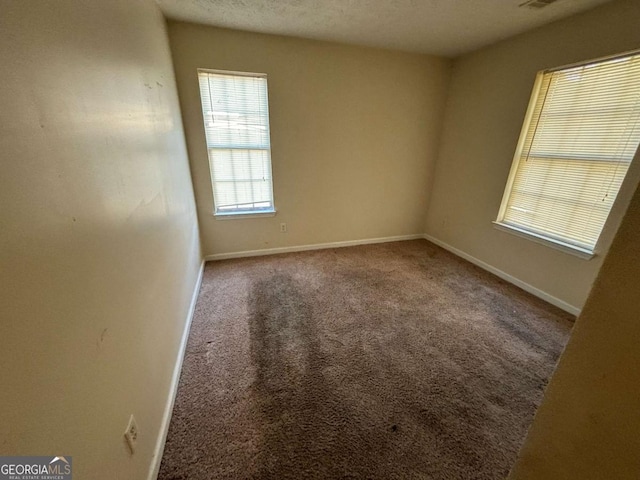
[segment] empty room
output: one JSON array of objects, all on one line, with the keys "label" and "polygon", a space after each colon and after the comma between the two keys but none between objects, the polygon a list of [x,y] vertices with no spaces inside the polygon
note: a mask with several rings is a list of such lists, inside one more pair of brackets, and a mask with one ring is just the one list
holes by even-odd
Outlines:
[{"label": "empty room", "polygon": [[640,0],[355,0],[82,0],[0,0],[0,139],[3,173],[0,179],[1,300],[0,479],[150,480],[251,479],[431,479],[588,480],[640,478],[640,162]]}]

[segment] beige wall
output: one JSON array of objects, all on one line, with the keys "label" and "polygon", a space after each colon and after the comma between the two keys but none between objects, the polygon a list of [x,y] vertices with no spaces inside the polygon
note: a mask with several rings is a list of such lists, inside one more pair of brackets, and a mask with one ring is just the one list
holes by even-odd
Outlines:
[{"label": "beige wall", "polygon": [[[142,479],[147,476],[169,391],[172,374],[200,262],[199,242],[194,202],[164,20],[152,1],[114,0],[103,2],[2,0],[0,20],[0,157],[3,165],[0,180],[0,365],[0,455],[72,455],[78,480]],[[131,412],[137,416],[140,434],[137,454],[129,456],[122,436]]]},{"label": "beige wall", "polygon": [[[436,156],[449,71],[449,61],[441,58],[291,38],[219,29],[191,24],[169,22],[169,32],[193,176],[204,254],[212,254],[422,233],[432,171]],[[213,205],[196,72],[196,68],[204,68],[268,73],[274,190],[277,215],[272,218],[217,220],[212,216]],[[279,233],[280,222],[288,223],[288,234]]]},{"label": "beige wall", "polygon": [[[571,255],[495,229],[491,222],[496,218],[536,74],[538,70],[640,48],[640,2],[632,0],[610,3],[599,8],[504,41],[455,60],[444,122],[444,128],[427,219],[426,230],[428,234],[574,307],[582,307],[602,261],[602,255],[587,261]],[[626,183],[611,216],[611,221],[602,237],[601,252],[606,251],[634,185],[633,180]]]},{"label": "beige wall", "polygon": [[517,463],[509,479],[517,480],[561,479],[565,480],[638,479],[640,474],[640,383],[638,376],[640,369],[640,301],[639,290],[640,268],[640,189],[638,189],[623,220],[618,233],[604,262],[582,314],[577,321],[568,344],[545,394]]}]

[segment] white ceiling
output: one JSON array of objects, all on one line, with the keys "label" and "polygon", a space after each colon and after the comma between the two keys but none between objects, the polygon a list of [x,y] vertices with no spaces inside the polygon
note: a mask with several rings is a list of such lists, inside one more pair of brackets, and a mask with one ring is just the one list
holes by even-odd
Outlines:
[{"label": "white ceiling", "polygon": [[594,7],[610,0],[560,0],[542,9],[518,6],[526,0],[156,0],[168,18],[241,30],[285,35],[448,56],[456,56],[539,26]]}]

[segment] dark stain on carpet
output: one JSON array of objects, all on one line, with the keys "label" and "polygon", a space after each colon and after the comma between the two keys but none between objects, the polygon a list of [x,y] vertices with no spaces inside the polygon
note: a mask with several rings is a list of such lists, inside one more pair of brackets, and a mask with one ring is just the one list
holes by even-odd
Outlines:
[{"label": "dark stain on carpet", "polygon": [[305,447],[306,440],[311,433],[310,428],[318,419],[318,403],[327,391],[321,370],[326,363],[318,344],[318,338],[310,305],[305,300],[302,292],[289,275],[278,274],[254,283],[249,294],[249,324],[251,357],[257,376],[251,387],[253,401],[263,424],[263,435],[259,456],[260,469],[257,473],[257,478],[287,478],[287,472],[295,468],[290,462],[304,452],[297,451]]}]

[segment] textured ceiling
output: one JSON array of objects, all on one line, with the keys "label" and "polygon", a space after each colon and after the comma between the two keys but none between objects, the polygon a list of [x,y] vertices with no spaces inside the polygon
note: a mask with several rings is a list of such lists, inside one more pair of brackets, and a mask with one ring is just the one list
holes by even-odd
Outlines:
[{"label": "textured ceiling", "polygon": [[609,0],[560,0],[542,9],[518,6],[526,0],[156,0],[168,18],[228,28],[387,48],[449,56],[455,56],[471,51],[499,40],[594,7]]}]

